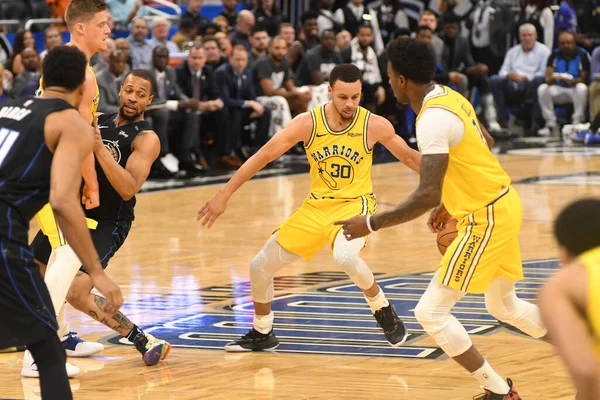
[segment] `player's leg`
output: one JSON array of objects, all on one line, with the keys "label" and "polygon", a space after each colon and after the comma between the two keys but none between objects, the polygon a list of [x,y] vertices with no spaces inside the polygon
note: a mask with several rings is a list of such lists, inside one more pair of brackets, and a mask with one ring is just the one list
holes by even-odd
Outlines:
[{"label": "player's leg", "polygon": [[467,331],[451,313],[452,308],[466,293],[439,283],[440,274],[444,272],[442,267],[436,273],[415,309],[415,317],[425,330],[436,342],[442,348],[446,354],[468,371],[485,388],[494,393],[509,393],[510,388],[506,381],[492,368],[473,345]]},{"label": "player's leg", "polygon": [[[35,237],[31,245],[38,264],[46,264],[44,280],[51,296],[54,308],[57,313],[57,319],[59,324],[58,335],[62,342],[68,357],[84,357],[95,354],[103,350],[104,346],[99,343],[86,341],[78,337],[75,333],[70,331],[70,326],[67,322],[65,317],[66,299],[69,288],[80,266],[79,260],[70,246],[60,246],[53,250],[49,238],[40,230]],[[53,262],[57,257],[60,261],[57,263]],[[92,225],[92,221],[87,224]],[[77,264],[77,268],[72,267]],[[96,226],[95,221],[93,225]]]},{"label": "player's leg", "polygon": [[365,238],[361,238],[349,241],[344,236],[340,229],[335,238],[333,246],[333,258],[336,265],[342,269],[363,292],[366,300],[379,325],[383,330],[389,343],[394,346],[399,346],[404,343],[408,335],[408,332],[404,324],[396,314],[394,306],[388,302],[384,293],[375,281],[374,276],[372,272],[366,263],[360,256],[360,251],[365,247]]},{"label": "player's leg", "polygon": [[106,301],[104,297],[91,293],[93,286],[92,279],[85,273],[79,270],[70,288],[67,297],[67,301],[75,308],[80,311],[85,313],[128,339],[142,355],[142,359],[146,365],[155,365],[161,360],[165,359],[170,349],[170,344],[163,340],[159,340],[150,334],[145,332],[132,322],[121,312],[111,316],[103,311]]},{"label": "player's leg", "polygon": [[[67,296],[68,303],[78,310],[88,315],[112,329],[126,338],[135,345],[136,349],[142,354],[142,358],[146,365],[154,365],[166,358],[171,347],[169,343],[163,340],[159,340],[148,333],[144,332],[120,312],[112,316],[102,311],[106,301],[104,297],[91,293],[93,283],[90,277],[82,271],[78,271],[69,289]],[[100,257],[101,263],[105,269],[112,257],[125,241],[131,226],[131,222],[121,221],[115,225],[113,222],[99,221],[97,228],[91,231],[92,240]]]},{"label": "player's leg", "polygon": [[521,207],[518,195],[511,187],[499,200],[464,218],[458,224],[458,236],[448,248],[431,283],[415,309],[415,316],[427,333],[431,335],[445,352],[468,371],[486,390],[483,399],[493,398],[510,400],[519,398],[510,380],[505,381],[489,364],[472,344],[466,330],[450,313],[453,306],[467,293],[486,293],[489,289],[492,281],[501,274],[513,280],[522,279],[522,269],[520,265],[512,270],[503,271],[500,267],[502,259],[513,257],[511,244],[516,242],[521,222]]},{"label": "player's leg", "polygon": [[271,309],[271,303],[274,297],[274,288],[273,279],[276,273],[286,266],[300,258],[299,256],[286,250],[276,241],[280,232],[275,232],[268,240],[261,251],[254,257],[250,264],[250,275],[252,295],[255,313],[253,323],[253,328],[245,335],[239,339],[226,345],[225,350],[231,352],[256,351],[273,349],[277,347],[279,343],[273,332],[274,315]]},{"label": "player's leg", "polygon": [[48,328],[48,333],[45,339],[26,345],[35,360],[39,374],[42,399],[57,400],[65,400],[72,399],[72,394],[68,379],[67,373],[64,367],[66,360],[66,355],[64,349],[55,332]]},{"label": "player's leg", "polygon": [[[53,273],[50,273],[50,269],[45,269],[45,274],[44,278],[55,312],[64,308],[64,303],[68,286],[71,280],[65,277],[66,283],[53,281],[59,278],[59,274],[54,273],[58,270],[53,268]],[[40,230],[31,244],[37,264],[45,266],[51,262],[54,254],[48,239]],[[28,377],[35,378],[39,377],[39,367],[35,361],[29,349],[24,352],[23,366],[21,372],[22,377]],[[80,369],[66,362],[64,364],[69,377],[74,378],[80,374]],[[68,351],[65,347],[67,337],[61,333],[60,320],[58,337],[61,339],[64,351]],[[65,327],[64,315],[64,311],[57,314],[62,317],[63,323]],[[57,287],[59,292],[64,290],[64,295],[57,295]],[[47,278],[49,274],[52,281],[48,285]],[[79,350],[86,346],[87,343],[79,345]],[[52,279],[53,274],[58,276]],[[58,299],[62,297],[62,303]]]}]

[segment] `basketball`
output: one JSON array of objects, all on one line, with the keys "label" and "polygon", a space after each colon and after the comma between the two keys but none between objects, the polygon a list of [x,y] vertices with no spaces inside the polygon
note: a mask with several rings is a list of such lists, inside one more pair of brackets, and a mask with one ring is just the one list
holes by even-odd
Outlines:
[{"label": "basketball", "polygon": [[451,218],[446,224],[445,228],[437,233],[437,243],[438,249],[443,256],[447,249],[457,236],[458,232],[456,227],[457,221],[455,218]]}]

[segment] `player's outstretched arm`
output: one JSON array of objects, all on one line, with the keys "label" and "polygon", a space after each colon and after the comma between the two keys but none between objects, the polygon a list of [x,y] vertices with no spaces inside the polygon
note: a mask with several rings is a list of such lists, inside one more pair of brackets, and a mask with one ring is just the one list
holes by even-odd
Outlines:
[{"label": "player's outstretched arm", "polygon": [[587,275],[585,267],[578,263],[564,267],[545,284],[539,295],[539,304],[543,320],[548,329],[550,339],[557,349],[559,354],[566,365],[575,383],[578,394],[578,400],[587,400],[600,399],[600,366],[595,356],[593,342],[588,325],[585,320],[588,288],[587,287]]},{"label": "player's outstretched arm", "polygon": [[209,199],[199,211],[197,217],[198,221],[202,220],[202,226],[206,225],[210,228],[214,222],[225,210],[227,201],[240,187],[268,164],[285,153],[297,143],[300,142],[308,143],[313,129],[313,123],[310,113],[303,113],[294,118],[287,127],[273,136],[260,150],[246,161],[223,187],[210,199]]},{"label": "player's outstretched arm", "polygon": [[79,201],[79,193],[81,178],[81,162],[92,152],[93,138],[92,129],[73,109],[50,114],[45,123],[45,137],[47,145],[54,154],[51,169],[51,180],[49,201],[60,229],[91,277],[95,286],[106,298],[108,302],[105,308],[105,312],[112,314],[116,313],[124,301],[119,288],[104,272],[85,221],[85,216]]},{"label": "player's outstretched arm", "polygon": [[422,156],[420,171],[420,182],[416,191],[412,193],[409,197],[393,208],[369,217],[371,230],[369,227],[366,216],[358,216],[347,220],[335,222],[335,225],[341,225],[345,236],[349,240],[366,236],[372,231],[376,231],[381,228],[389,227],[410,221],[422,215],[433,208],[440,206],[443,180],[448,166],[449,154],[430,154]]},{"label": "player's outstretched arm", "polygon": [[405,141],[395,133],[395,131],[391,123],[386,118],[371,114],[369,125],[368,137],[374,139],[374,142],[378,142],[385,146],[394,156],[412,170],[418,173],[420,170],[421,154],[409,147]]},{"label": "player's outstretched arm", "polygon": [[[99,187],[95,167],[94,154],[91,152],[83,161],[81,170],[81,174],[86,184],[84,189],[85,193],[85,205],[88,210],[99,206],[100,202],[99,195]],[[96,92],[96,80],[90,71],[86,69],[86,79],[84,85],[84,94],[79,108],[79,112],[82,118],[86,121],[91,121],[92,113],[92,107]]]},{"label": "player's outstretched arm", "polygon": [[149,175],[152,164],[158,157],[160,153],[160,142],[158,137],[154,131],[144,131],[139,133],[132,144],[132,152],[128,160],[125,169],[118,163],[106,148],[103,143],[96,119],[94,122],[95,138],[94,143],[94,153],[99,164],[111,185],[119,194],[123,200],[129,200],[137,194]]}]

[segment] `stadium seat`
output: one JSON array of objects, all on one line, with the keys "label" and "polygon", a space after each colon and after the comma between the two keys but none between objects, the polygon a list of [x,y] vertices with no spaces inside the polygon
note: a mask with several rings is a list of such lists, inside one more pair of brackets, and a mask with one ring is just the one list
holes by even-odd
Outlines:
[{"label": "stadium seat", "polygon": [[7,32],[15,32],[21,28],[27,20],[31,18],[31,12],[30,8],[27,3],[22,0],[0,0],[0,19],[16,19],[22,22],[21,26],[17,25],[7,25]]}]

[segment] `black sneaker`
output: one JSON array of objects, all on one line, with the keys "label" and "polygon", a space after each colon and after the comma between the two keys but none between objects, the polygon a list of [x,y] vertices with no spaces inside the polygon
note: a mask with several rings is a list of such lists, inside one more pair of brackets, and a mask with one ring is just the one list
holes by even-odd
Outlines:
[{"label": "black sneaker", "polygon": [[403,322],[397,315],[394,306],[390,303],[388,306],[376,311],[374,315],[377,321],[377,325],[381,327],[389,343],[395,347],[402,345],[406,340],[408,336],[407,330]]},{"label": "black sneaker", "polygon": [[485,393],[473,397],[473,400],[522,400],[516,389],[511,379],[507,377],[507,383],[510,388],[509,394],[497,394],[485,389]]},{"label": "black sneaker", "polygon": [[272,329],[268,334],[264,334],[252,328],[247,334],[236,340],[225,345],[224,350],[228,352],[238,352],[259,351],[272,350],[278,347],[279,343],[278,339],[275,336]]}]

